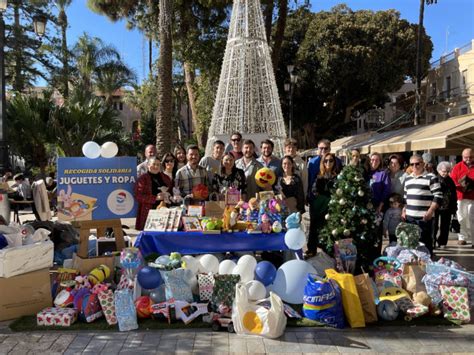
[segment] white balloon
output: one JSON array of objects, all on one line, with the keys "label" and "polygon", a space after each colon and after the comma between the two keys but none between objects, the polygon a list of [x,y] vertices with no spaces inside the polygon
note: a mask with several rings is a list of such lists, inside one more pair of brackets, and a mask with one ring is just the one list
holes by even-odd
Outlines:
[{"label": "white balloon", "polygon": [[229,259],[225,260],[223,260],[219,265],[219,274],[232,274],[232,272],[236,266],[237,264],[233,261]]},{"label": "white balloon", "polygon": [[255,271],[255,270],[257,264],[257,262],[254,256],[250,255],[242,255],[244,256],[240,257],[237,263],[237,265],[245,265],[245,266],[253,271]]},{"label": "white balloon", "polygon": [[232,274],[236,275],[240,275],[240,281],[244,283],[248,282],[254,279],[254,271],[244,265],[237,265],[232,272]]},{"label": "white balloon", "polygon": [[170,261],[170,256],[168,255],[160,255],[155,261],[156,264],[167,265]]},{"label": "white balloon", "polygon": [[97,143],[92,141],[87,141],[82,147],[82,151],[85,157],[92,159],[97,159],[100,155],[101,148],[100,147]]},{"label": "white balloon", "polygon": [[198,273],[199,269],[199,262],[193,256],[189,255],[184,255],[186,256],[182,256],[181,260],[182,262],[184,261],[186,265],[186,268],[191,270],[195,276]]},{"label": "white balloon", "polygon": [[265,287],[261,282],[256,280],[248,281],[245,285],[248,291],[249,299],[249,300],[254,301],[256,301],[262,299],[266,297],[267,291]]},{"label": "white balloon", "polygon": [[288,230],[285,235],[285,243],[289,249],[294,250],[300,250],[306,243],[306,237],[304,231],[300,228],[294,228]]},{"label": "white balloon", "polygon": [[218,258],[211,254],[206,254],[201,256],[200,256],[198,260],[199,262],[199,272],[208,273],[218,273],[219,269],[219,263]]},{"label": "white balloon", "polygon": [[102,157],[107,158],[111,158],[117,155],[118,151],[118,146],[113,142],[105,142],[101,147],[100,149],[100,153]]}]

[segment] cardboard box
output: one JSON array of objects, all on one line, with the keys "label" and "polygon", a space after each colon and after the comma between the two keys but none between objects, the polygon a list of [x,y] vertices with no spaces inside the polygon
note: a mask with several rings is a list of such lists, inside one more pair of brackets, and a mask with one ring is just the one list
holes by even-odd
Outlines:
[{"label": "cardboard box", "polygon": [[[104,253],[109,253],[117,251],[117,248],[115,238],[100,238],[96,239],[96,256],[100,256],[106,254]],[[124,236],[125,246],[127,247],[131,247],[131,241],[130,237],[126,236]]]},{"label": "cardboard box", "polygon": [[6,278],[50,267],[53,265],[54,253],[54,244],[50,241],[46,241],[17,247],[8,248],[0,250],[0,277],[4,277]]},{"label": "cardboard box", "polygon": [[50,279],[49,268],[40,270],[8,278],[0,278],[0,321],[12,319],[27,315],[35,315],[44,308],[52,306],[51,284]]}]

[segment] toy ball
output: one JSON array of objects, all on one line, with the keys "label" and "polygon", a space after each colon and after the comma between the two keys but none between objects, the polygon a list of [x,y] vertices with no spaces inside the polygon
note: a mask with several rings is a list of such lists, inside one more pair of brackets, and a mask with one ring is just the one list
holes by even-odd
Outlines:
[{"label": "toy ball", "polygon": [[272,226],[272,231],[275,233],[280,233],[282,230],[282,225],[279,221],[275,221]]},{"label": "toy ball", "polygon": [[110,276],[111,272],[109,267],[103,264],[96,268],[95,268],[89,273],[88,278],[89,281],[93,286],[102,282]]},{"label": "toy ball", "polygon": [[156,269],[152,267],[146,266],[145,265],[138,273],[137,278],[140,285],[145,289],[154,289],[158,287],[162,282],[162,280],[160,272]]},{"label": "toy ball", "polygon": [[399,314],[399,308],[396,304],[395,302],[388,300],[381,300],[377,306],[377,313],[379,317],[380,318],[384,320],[391,321],[392,321],[398,318]]},{"label": "toy ball", "polygon": [[206,200],[208,198],[209,194],[209,190],[207,186],[203,184],[198,184],[192,188],[192,194],[194,199],[202,200]]},{"label": "toy ball", "polygon": [[303,304],[304,290],[307,283],[307,277],[308,273],[312,273],[316,274],[317,272],[313,266],[307,262],[302,260],[291,260],[281,265],[277,271],[275,279],[272,285],[269,286],[269,290],[274,292],[285,302],[292,304]]},{"label": "toy ball", "polygon": [[276,268],[271,262],[267,261],[262,261],[257,264],[255,271],[255,280],[259,281],[265,286],[272,284],[275,279],[277,271]]},{"label": "toy ball", "polygon": [[135,301],[135,307],[137,312],[137,316],[140,318],[150,318],[151,316],[151,309],[152,301],[149,296],[139,296]]},{"label": "toy ball", "polygon": [[276,180],[276,176],[273,170],[269,168],[265,167],[258,170],[255,175],[255,179],[258,186],[264,188],[268,185],[272,185],[274,184]]},{"label": "toy ball", "polygon": [[300,250],[306,243],[306,237],[304,231],[300,228],[292,228],[287,231],[285,235],[285,243],[288,248],[292,250]]}]

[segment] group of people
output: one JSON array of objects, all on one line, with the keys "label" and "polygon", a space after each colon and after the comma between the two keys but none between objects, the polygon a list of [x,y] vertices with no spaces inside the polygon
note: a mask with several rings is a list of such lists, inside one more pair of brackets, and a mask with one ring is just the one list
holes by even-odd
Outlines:
[{"label": "group of people", "polygon": [[[323,139],[318,142],[318,154],[307,162],[297,154],[297,140],[289,138],[284,141],[284,156],[280,159],[273,154],[275,144],[267,138],[260,143],[261,156],[257,156],[255,143],[250,139],[243,139],[241,132],[233,132],[226,150],[226,144],[220,140],[214,141],[211,155],[201,158],[197,145],[190,145],[185,149],[179,145],[172,153],[166,153],[161,159],[156,156],[155,145],[148,145],[145,150],[146,160],[136,168],[139,176],[135,189],[135,195],[139,205],[136,228],[142,230],[149,210],[162,203],[171,204],[170,195],[191,196],[194,187],[200,184],[206,185],[211,193],[220,194],[226,189],[233,187],[240,191],[244,200],[250,199],[261,190],[272,190],[283,195],[290,212],[304,212],[307,203],[310,211],[310,230],[308,244],[308,254],[315,254],[319,245],[318,236],[326,222],[325,218],[335,182],[344,165],[341,159],[331,152],[330,140]],[[385,165],[380,153],[372,153],[366,157],[364,163],[359,150],[353,149],[350,155],[350,164],[360,167],[366,182],[370,188],[372,203],[375,209],[379,238],[386,236],[392,242],[396,240],[395,231],[400,221],[417,224],[421,230],[421,240],[431,252],[436,247],[443,248],[447,245],[452,216],[456,215],[461,226],[459,243],[465,244],[467,239],[474,240],[474,212],[473,208],[474,194],[474,153],[470,147],[462,151],[462,160],[451,169],[451,163],[443,161],[434,169],[431,161],[425,161],[423,156],[413,154],[405,170],[403,158],[397,154],[391,155]],[[277,178],[273,185],[262,187],[256,184],[255,175],[263,166],[272,169]]]},{"label": "group of people", "polygon": [[[305,192],[307,188],[307,168],[303,159],[297,155],[297,140],[288,138],[285,142],[285,155],[281,160],[273,154],[274,143],[268,139],[262,141],[260,145],[261,156],[257,156],[255,143],[250,139],[244,139],[239,132],[234,132],[230,138],[230,144],[227,150],[224,142],[220,140],[214,141],[211,155],[201,158],[198,147],[190,144],[185,150],[182,146],[175,147],[174,154],[166,153],[161,160],[156,155],[156,149],[154,145],[148,145],[145,149],[146,160],[137,167],[138,179],[135,188],[135,196],[138,202],[138,211],[136,223],[136,230],[142,230],[150,209],[155,208],[164,201],[168,205],[174,203],[169,195],[190,196],[193,192],[193,188],[201,184],[206,185],[211,193],[219,195],[223,194],[226,189],[235,188],[240,191],[243,200],[247,200],[255,196],[259,191],[272,190],[283,195],[286,201],[290,212],[305,212]],[[270,169],[276,174],[276,180],[274,184],[263,187],[259,186],[255,179],[256,172],[265,166]]]}]

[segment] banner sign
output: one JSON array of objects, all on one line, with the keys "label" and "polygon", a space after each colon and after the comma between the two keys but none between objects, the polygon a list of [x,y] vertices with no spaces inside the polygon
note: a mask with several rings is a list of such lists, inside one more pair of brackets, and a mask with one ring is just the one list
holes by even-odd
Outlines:
[{"label": "banner sign", "polygon": [[137,178],[136,169],[137,161],[135,157],[98,158],[93,159],[78,157],[58,158],[57,167],[57,173],[58,219],[68,221],[95,220],[112,219],[136,217],[136,203],[134,199],[134,186]]}]

